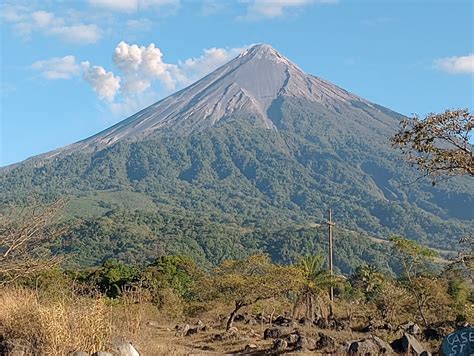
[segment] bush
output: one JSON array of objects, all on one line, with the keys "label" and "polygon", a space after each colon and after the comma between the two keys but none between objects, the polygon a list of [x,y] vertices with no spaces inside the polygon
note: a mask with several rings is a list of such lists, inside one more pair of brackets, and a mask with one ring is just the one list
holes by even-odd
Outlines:
[{"label": "bush", "polygon": [[44,354],[61,355],[76,350],[83,350],[91,353],[96,351],[105,349],[111,336],[110,309],[102,297],[88,298],[84,297],[51,299],[43,300],[33,291],[16,287],[7,287],[0,291],[0,339],[7,348],[21,347],[28,354]]}]

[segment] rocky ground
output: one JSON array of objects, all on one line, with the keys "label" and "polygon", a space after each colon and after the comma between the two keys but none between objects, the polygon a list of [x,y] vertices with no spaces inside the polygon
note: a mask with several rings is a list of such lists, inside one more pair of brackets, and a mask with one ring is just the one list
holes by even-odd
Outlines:
[{"label": "rocky ground", "polygon": [[427,355],[436,354],[443,337],[455,329],[467,325],[434,325],[425,329],[411,322],[396,326],[385,323],[371,323],[363,327],[352,328],[346,320],[334,319],[327,322],[321,320],[315,323],[304,318],[296,320],[283,316],[277,316],[271,323],[260,315],[238,314],[232,328],[225,332],[225,319],[204,323],[198,320],[173,326],[147,321],[140,333],[135,336],[133,342],[140,354],[145,355],[183,355],[228,354],[268,355],[285,354],[342,355]]},{"label": "rocky ground", "polygon": [[[450,333],[457,329],[469,327],[468,323],[440,323],[426,327],[422,327],[415,323],[409,322],[398,325],[373,321],[367,324],[355,325],[347,319],[339,318],[320,319],[313,321],[306,318],[294,319],[284,315],[273,316],[258,314],[242,313],[235,316],[233,326],[226,330],[227,317],[223,315],[205,320],[191,319],[175,324],[169,321],[160,320],[154,315],[143,318],[132,333],[115,333],[112,342],[102,351],[95,352],[91,356],[198,355],[216,354],[248,355],[308,354],[315,355],[362,355],[366,356],[387,355],[415,355],[419,356],[436,355],[442,340]],[[25,343],[3,340],[0,346],[0,355],[31,356]],[[91,353],[77,350],[67,356],[90,356]]]}]

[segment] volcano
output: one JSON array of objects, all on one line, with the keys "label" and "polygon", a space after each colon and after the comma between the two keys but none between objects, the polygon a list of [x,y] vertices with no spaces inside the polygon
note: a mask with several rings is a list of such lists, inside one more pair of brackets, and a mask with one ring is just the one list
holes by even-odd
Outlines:
[{"label": "volcano", "polygon": [[[356,121],[346,119],[341,128],[359,131],[368,129],[394,132],[401,116],[350,93],[325,80],[305,73],[297,66],[270,46],[265,44],[258,44],[242,52],[239,56],[190,86],[148,107],[127,119],[85,140],[47,154],[41,157],[51,157],[57,154],[85,149],[96,150],[113,144],[123,139],[143,140],[158,132],[190,133],[203,130],[236,119],[236,116],[251,118],[254,126],[274,130],[283,129],[284,123],[277,109],[285,99],[303,100],[321,107],[313,113],[316,120],[318,112],[337,115],[348,110],[355,110],[363,119]],[[348,118],[354,119],[354,115],[349,115]]]},{"label": "volcano", "polygon": [[[0,170],[1,202],[6,203],[22,201],[33,192],[45,200],[67,195],[73,201],[71,214],[82,219],[97,219],[120,210],[125,215],[143,211],[154,213],[165,211],[182,216],[199,216],[199,226],[203,226],[202,219],[231,229],[228,236],[235,236],[234,231],[254,231],[263,227],[284,229],[289,226],[310,226],[324,221],[327,208],[333,208],[340,229],[365,236],[385,239],[394,234],[401,234],[438,248],[451,249],[458,237],[474,230],[474,186],[472,180],[457,178],[433,187],[428,180],[414,183],[419,174],[403,162],[398,152],[390,147],[390,137],[397,131],[402,115],[349,92],[321,78],[307,74],[269,45],[259,44],[244,51],[240,55],[190,86],[157,102],[123,121],[91,137]],[[99,262],[110,251],[129,256],[130,248],[141,251],[153,241],[167,241],[165,251],[199,253],[202,259],[213,262],[258,249],[267,251],[278,259],[285,259],[282,251],[302,253],[312,242],[278,240],[270,245],[265,234],[238,234],[233,243],[204,234],[199,236],[173,233],[169,235],[153,234],[154,229],[141,227],[134,230],[135,238],[127,238],[132,247],[116,236],[117,246],[95,256]],[[346,255],[357,254],[361,259],[372,260],[362,251],[356,252],[359,242],[353,242]],[[89,240],[94,234],[88,231],[78,241],[101,245],[105,240]],[[142,225],[149,226],[151,219],[146,218]]]}]

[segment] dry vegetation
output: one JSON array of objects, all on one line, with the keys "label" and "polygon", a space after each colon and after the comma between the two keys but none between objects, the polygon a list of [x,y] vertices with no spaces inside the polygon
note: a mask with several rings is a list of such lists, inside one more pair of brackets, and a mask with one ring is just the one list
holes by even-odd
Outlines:
[{"label": "dry vegetation", "polygon": [[[170,355],[242,352],[252,344],[252,350],[269,351],[274,345],[274,338],[264,338],[265,330],[277,326],[283,337],[304,335],[312,351],[323,337],[330,338],[332,345],[322,347],[337,353],[347,350],[350,342],[374,335],[388,342],[398,339],[406,330],[403,325],[410,321],[422,326],[417,334],[429,351],[437,350],[443,336],[461,326],[474,323],[473,291],[466,279],[472,275],[472,243],[466,244],[466,252],[441,272],[430,271],[430,260],[435,256],[435,252],[399,236],[392,237],[393,253],[398,255],[402,272],[399,277],[390,276],[371,265],[362,265],[348,278],[330,276],[321,256],[307,256],[295,265],[280,265],[273,263],[267,255],[257,254],[238,261],[227,260],[212,270],[201,269],[191,258],[180,256],[162,256],[146,266],[129,266],[115,260],[108,260],[101,266],[90,269],[67,271],[57,266],[51,269],[51,262],[40,253],[58,230],[51,225],[51,218],[61,205],[54,204],[32,213],[34,218],[21,223],[15,222],[6,224],[2,231],[5,237],[0,249],[4,257],[0,262],[0,355],[21,351],[26,355],[65,355],[80,350],[90,354],[100,350],[110,350],[114,340],[125,340],[134,344],[142,355]],[[328,286],[335,289],[334,316],[328,316]],[[433,339],[422,334],[430,329],[439,335]],[[31,264],[34,269],[13,268],[19,260],[22,266]]]},{"label": "dry vegetation", "polygon": [[33,290],[17,287],[7,287],[0,290],[0,326],[1,336],[6,342],[7,347],[24,349],[27,354],[36,355],[62,355],[75,350],[85,350],[89,352],[94,352],[106,348],[112,334],[111,309],[104,298],[98,296],[94,298],[76,296],[59,298],[43,297]]}]

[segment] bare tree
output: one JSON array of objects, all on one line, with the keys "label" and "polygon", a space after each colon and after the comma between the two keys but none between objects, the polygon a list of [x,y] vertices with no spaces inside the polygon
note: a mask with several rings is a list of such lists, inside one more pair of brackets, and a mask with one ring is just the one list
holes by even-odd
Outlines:
[{"label": "bare tree", "polygon": [[58,224],[57,218],[59,213],[66,204],[65,200],[61,199],[51,204],[47,205],[36,204],[25,208],[12,208],[0,213],[0,285],[6,284],[23,277],[27,277],[54,266],[58,264],[60,258],[53,256],[48,253],[48,244],[65,233],[67,229],[65,225]]},{"label": "bare tree", "polygon": [[474,123],[474,115],[466,109],[459,109],[455,110],[448,110],[440,114],[429,114],[423,121],[416,116],[401,121],[401,130],[391,139],[393,146],[401,149],[408,162],[415,166],[426,175],[437,176],[443,175],[448,176],[463,175],[474,176],[473,146],[470,142]]}]

